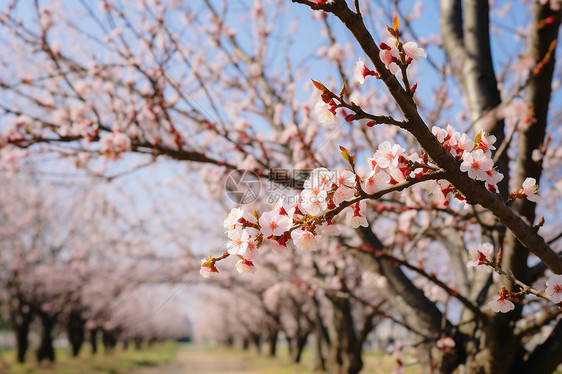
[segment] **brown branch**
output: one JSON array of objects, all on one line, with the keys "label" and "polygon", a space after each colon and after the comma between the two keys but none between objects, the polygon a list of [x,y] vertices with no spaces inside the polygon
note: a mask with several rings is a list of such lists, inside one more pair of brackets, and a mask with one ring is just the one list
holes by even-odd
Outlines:
[{"label": "brown branch", "polygon": [[479,308],[472,303],[472,302],[462,295],[457,291],[451,288],[435,276],[429,274],[422,269],[413,265],[409,263],[405,260],[400,259],[388,253],[384,252],[376,255],[387,258],[415,272],[434,283],[440,287],[451,296],[457,299],[465,306],[473,312],[475,316],[484,321],[487,319],[485,314],[481,312]]},{"label": "brown branch", "polygon": [[447,172],[447,178],[472,204],[479,204],[493,213],[505,226],[509,228],[523,245],[540,258],[555,273],[562,274],[562,262],[554,251],[545,243],[544,239],[507,206],[499,196],[489,191],[481,184],[470,178],[460,170],[457,162],[454,158],[439,142],[429,130],[427,126],[418,113],[416,106],[410,95],[403,89],[394,75],[387,69],[379,57],[379,49],[360,17],[350,10],[345,1],[336,1],[323,9],[331,12],[339,18],[352,33],[362,48],[373,63],[390,93],[394,98],[407,121],[404,127],[411,133],[434,161]]}]

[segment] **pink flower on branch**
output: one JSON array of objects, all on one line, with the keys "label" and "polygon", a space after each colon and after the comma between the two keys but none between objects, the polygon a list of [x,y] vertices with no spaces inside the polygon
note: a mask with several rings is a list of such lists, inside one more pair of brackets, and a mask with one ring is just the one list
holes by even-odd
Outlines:
[{"label": "pink flower on branch", "polygon": [[409,57],[414,60],[424,59],[427,58],[427,54],[425,50],[423,48],[419,47],[417,43],[412,41],[403,44],[404,51],[408,57]]},{"label": "pink flower on branch", "polygon": [[242,258],[237,262],[235,266],[236,270],[240,273],[254,273],[256,270],[255,266],[252,261]]},{"label": "pink flower on branch", "polygon": [[292,223],[287,215],[282,215],[275,211],[270,211],[262,214],[259,220],[261,234],[262,233],[265,239],[271,236],[279,236],[290,229]]},{"label": "pink flower on branch", "polygon": [[488,304],[493,311],[497,313],[499,312],[503,313],[507,313],[515,308],[515,305],[509,300],[507,298],[508,291],[504,288],[501,289],[503,290],[499,292],[499,297],[489,302]]},{"label": "pink flower on branch", "polygon": [[474,267],[488,262],[492,262],[493,258],[493,245],[489,243],[484,243],[475,248],[471,249],[468,255],[470,260],[467,264],[467,267]]},{"label": "pink flower on branch", "polygon": [[368,69],[362,59],[359,59],[356,64],[356,66],[354,70],[354,77],[357,82],[364,85],[365,79],[368,76],[373,76],[378,77],[378,73],[375,71]]},{"label": "pink flower on branch", "polygon": [[200,275],[201,275],[205,278],[210,278],[208,277],[219,275],[219,271],[218,270],[215,266],[213,262],[208,260],[209,259],[202,259],[201,262]]},{"label": "pink flower on branch", "polygon": [[237,230],[230,233],[229,236],[230,241],[227,245],[227,249],[230,254],[235,255],[244,255],[248,247],[250,239],[249,233],[245,230]]},{"label": "pink flower on branch", "polygon": [[291,232],[291,237],[294,243],[299,249],[304,250],[314,250],[318,249],[319,243],[317,239],[313,233],[302,228],[300,229],[296,229]]},{"label": "pink flower on branch", "polygon": [[488,178],[487,172],[490,171],[493,165],[493,160],[486,155],[482,149],[478,149],[473,152],[465,152],[463,156],[463,161],[460,166],[460,170],[464,172],[468,172],[469,177],[477,180],[486,181]]},{"label": "pink flower on branch", "polygon": [[379,146],[372,159],[382,168],[387,168],[391,166],[393,167],[397,167],[399,162],[399,156],[403,155],[404,149],[398,144],[391,145],[388,141],[383,141]]},{"label": "pink flower on branch", "polygon": [[552,275],[546,282],[546,288],[545,292],[549,297],[552,302],[557,304],[562,302],[562,275]]},{"label": "pink flower on branch", "polygon": [[522,196],[527,197],[527,199],[533,202],[538,203],[540,200],[540,196],[536,193],[538,193],[538,185],[536,184],[536,180],[533,178],[526,178],[522,185],[523,189],[519,192]]}]

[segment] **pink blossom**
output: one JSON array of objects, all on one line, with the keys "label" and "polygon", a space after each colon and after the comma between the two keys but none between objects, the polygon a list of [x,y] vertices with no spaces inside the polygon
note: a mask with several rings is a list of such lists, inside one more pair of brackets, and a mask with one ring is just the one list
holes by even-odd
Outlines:
[{"label": "pink blossom", "polygon": [[403,45],[404,51],[408,57],[412,58],[414,60],[424,59],[428,56],[427,55],[426,51],[422,48],[417,46],[419,45],[415,42],[411,41],[404,44]]},{"label": "pink blossom", "polygon": [[448,133],[445,129],[435,126],[433,126],[431,130],[433,135],[437,138],[440,143],[444,143],[447,139]]},{"label": "pink blossom", "polygon": [[404,153],[404,149],[398,144],[391,145],[388,141],[383,141],[379,146],[372,159],[382,168],[387,168],[392,165],[393,167],[397,167],[399,162],[399,157]]},{"label": "pink blossom", "polygon": [[468,172],[469,177],[475,179],[483,181],[487,180],[488,176],[486,172],[490,171],[493,165],[493,160],[486,155],[482,149],[478,149],[473,152],[465,152],[463,155],[463,161],[460,166],[460,170],[464,172]]},{"label": "pink blossom", "polygon": [[367,68],[365,64],[362,59],[359,59],[356,64],[356,66],[354,70],[354,77],[357,82],[361,84],[364,84],[366,76],[378,76],[378,73]]},{"label": "pink blossom", "polygon": [[464,151],[471,152],[474,147],[474,142],[467,134],[463,133],[460,137],[457,143],[457,153],[462,155]]},{"label": "pink blossom", "polygon": [[547,279],[546,284],[547,288],[546,288],[545,292],[550,298],[552,302],[557,304],[562,302],[562,275],[555,274]]},{"label": "pink blossom", "polygon": [[271,239],[267,241],[271,246],[272,250],[277,253],[281,253],[286,251],[288,249],[286,245],[283,245],[281,244],[276,240]]},{"label": "pink blossom", "polygon": [[360,59],[356,62],[356,66],[354,70],[354,77],[357,82],[361,84],[364,84],[366,75],[369,71],[370,70],[366,67],[364,62]]},{"label": "pink blossom", "polygon": [[224,228],[228,230],[233,230],[235,229],[239,219],[243,217],[244,211],[240,208],[233,208],[228,215],[223,224]]},{"label": "pink blossom", "polygon": [[318,188],[315,188],[311,190],[306,190],[302,191],[301,196],[300,203],[300,207],[302,211],[313,216],[319,216],[328,209],[327,192],[323,190],[319,190]]},{"label": "pink blossom", "polygon": [[340,186],[345,185],[346,187],[353,188],[355,187],[356,177],[354,173],[348,169],[346,169],[338,173],[336,181],[337,186]]},{"label": "pink blossom", "polygon": [[504,178],[503,174],[493,169],[487,172],[488,176],[486,180],[486,186],[490,191],[494,192],[498,192],[497,184]]},{"label": "pink blossom", "polygon": [[375,166],[371,174],[366,177],[361,179],[361,186],[364,192],[368,194],[372,194],[389,186],[390,179],[390,175],[382,171],[378,165]]},{"label": "pink blossom", "polygon": [[337,225],[336,225],[331,222],[324,222],[318,229],[318,233],[332,236],[339,235],[340,232]]},{"label": "pink blossom", "polygon": [[366,203],[364,199],[348,208],[344,209],[347,211],[346,218],[346,225],[347,225],[353,228],[357,228],[361,226],[368,227],[368,224],[365,213],[366,207]]},{"label": "pink blossom", "polygon": [[235,266],[236,270],[240,273],[254,273],[256,270],[255,266],[252,261],[250,261],[246,259],[240,259],[236,264]]},{"label": "pink blossom", "polygon": [[339,205],[344,201],[349,201],[355,198],[355,189],[346,186],[344,185],[340,185],[342,186],[338,187],[333,196],[333,201],[335,205]]},{"label": "pink blossom", "polygon": [[526,178],[522,185],[522,187],[521,194],[526,197],[530,201],[537,203],[540,201],[540,196],[538,196],[538,185],[536,184],[536,180],[533,178]]},{"label": "pink blossom", "polygon": [[290,222],[288,216],[278,214],[277,211],[270,211],[262,214],[259,220],[260,230],[264,237],[267,238],[271,236],[278,236],[282,234],[286,231],[291,227],[292,222]]},{"label": "pink blossom", "polygon": [[399,70],[399,66],[394,62],[396,58],[393,54],[391,50],[385,49],[381,49],[379,53],[380,58],[385,65],[386,68],[391,71],[392,74],[396,74]]},{"label": "pink blossom", "polygon": [[318,249],[319,243],[317,239],[314,234],[307,230],[300,228],[302,229],[298,229],[291,231],[291,237],[295,245],[300,249],[305,250],[314,250]]},{"label": "pink blossom", "polygon": [[227,249],[230,254],[235,255],[244,255],[248,247],[248,243],[250,239],[250,235],[247,231],[242,229],[243,230],[238,230],[230,232],[229,235],[230,242],[227,245]]},{"label": "pink blossom", "polygon": [[317,116],[319,122],[323,124],[330,125],[335,125],[339,124],[339,120],[335,114],[335,110],[331,109],[331,106],[321,101],[316,104],[315,109]]},{"label": "pink blossom", "polygon": [[316,188],[319,190],[325,190],[327,191],[331,189],[332,184],[336,182],[336,173],[325,168],[317,168],[312,171],[308,179],[305,181],[304,186],[305,189],[312,189]]},{"label": "pink blossom", "polygon": [[496,137],[492,135],[486,134],[482,129],[476,138],[480,137],[480,141],[476,144],[476,148],[481,150],[489,157],[491,157],[491,151],[497,149],[493,145],[496,141]]},{"label": "pink blossom", "polygon": [[491,301],[488,304],[493,311],[497,313],[499,312],[503,313],[507,313],[515,308],[514,304],[509,300],[508,301],[503,293],[502,293],[498,298]]},{"label": "pink blossom", "polygon": [[202,259],[201,262],[200,275],[201,275],[205,278],[210,278],[208,277],[219,275],[219,272],[214,265],[214,264],[210,263],[208,259]]},{"label": "pink blossom", "polygon": [[467,267],[474,267],[485,263],[486,261],[491,262],[493,258],[492,257],[494,248],[492,244],[488,243],[483,243],[476,248],[470,249],[468,255],[470,260],[467,264]]}]

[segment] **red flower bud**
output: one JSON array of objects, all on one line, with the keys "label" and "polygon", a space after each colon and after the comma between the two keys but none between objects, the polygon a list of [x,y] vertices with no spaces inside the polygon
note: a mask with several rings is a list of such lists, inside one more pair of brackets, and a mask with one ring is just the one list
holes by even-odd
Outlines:
[{"label": "red flower bud", "polygon": [[345,120],[348,122],[352,122],[355,118],[355,114],[351,113],[353,114],[349,114],[345,116]]},{"label": "red flower bud", "polygon": [[390,50],[391,49],[386,43],[382,42],[379,45],[380,49],[386,50]]}]

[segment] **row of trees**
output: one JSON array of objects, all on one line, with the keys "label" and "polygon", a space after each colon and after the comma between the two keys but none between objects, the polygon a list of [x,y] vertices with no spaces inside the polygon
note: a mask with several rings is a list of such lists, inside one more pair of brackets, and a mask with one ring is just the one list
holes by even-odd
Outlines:
[{"label": "row of trees", "polygon": [[0,251],[0,312],[14,332],[17,344],[17,361],[24,362],[29,345],[29,334],[35,325],[40,337],[37,353],[37,360],[54,360],[53,338],[60,332],[66,335],[73,356],[78,355],[84,342],[89,339],[93,352],[97,353],[97,341],[101,336],[107,352],[120,340],[137,342],[183,337],[188,333],[186,317],[174,298],[154,314],[155,300],[165,300],[171,291],[171,284],[177,280],[183,271],[175,258],[156,254],[144,238],[139,223],[124,215],[107,196],[83,183],[61,185],[28,175],[2,176]]},{"label": "row of trees", "polygon": [[[206,313],[227,342],[239,333],[255,340],[283,331],[297,357],[307,334],[316,334],[318,367],[322,361],[351,374],[360,370],[360,346],[378,318],[391,318],[410,330],[424,371],[489,373],[550,372],[560,363],[562,321],[553,295],[544,291],[562,270],[559,254],[560,164],[560,114],[550,103],[558,103],[557,37],[561,16],[557,1],[544,1],[498,4],[477,0],[440,1],[439,10],[423,3],[319,0],[225,2],[204,0],[188,2],[149,0],[134,2],[101,1],[97,9],[84,0],[74,4],[15,2],[0,14],[0,22],[11,43],[0,59],[5,68],[0,79],[2,95],[2,167],[16,169],[20,158],[36,159],[47,153],[73,157],[79,167],[110,179],[151,163],[165,170],[170,159],[186,164],[185,180],[196,185],[206,183],[208,196],[224,201],[223,180],[234,169],[255,171],[269,191],[264,199],[242,207],[247,215],[225,226],[258,229],[270,196],[290,199],[298,193],[280,187],[303,188],[298,169],[351,168],[357,183],[350,185],[352,202],[364,201],[350,216],[351,225],[335,217],[340,232],[313,243],[319,251],[309,255],[282,248],[289,237],[268,234],[252,244],[240,231],[228,250],[243,257],[240,270],[257,269],[255,279],[229,277],[220,265],[222,288],[237,296],[239,313]],[[376,151],[395,150],[390,160],[403,168],[403,181],[389,178],[381,184],[368,179],[379,163]],[[221,224],[193,206],[183,208],[203,226],[203,239],[213,246]],[[310,233],[331,216],[324,206],[316,213],[301,203],[295,215]],[[480,158],[468,159],[452,140],[459,141],[463,132],[479,147],[488,140]],[[522,189],[527,177],[539,182],[541,202],[529,201]],[[406,50],[408,41],[416,41],[427,51],[427,62],[415,62]],[[202,263],[205,276],[215,272],[222,248]],[[514,311],[495,314],[488,302],[512,303]],[[488,166],[478,181],[472,178],[480,160]],[[368,279],[376,279],[382,291],[371,290]],[[483,254],[482,243],[491,243],[494,252]],[[478,267],[467,269],[467,262],[476,255]],[[206,292],[205,305],[212,304],[214,292]],[[451,122],[459,137],[446,128]],[[260,328],[245,319],[260,320]],[[338,145],[347,149],[342,160]],[[279,256],[268,248],[287,251]],[[363,156],[376,160],[365,165]]]}]

